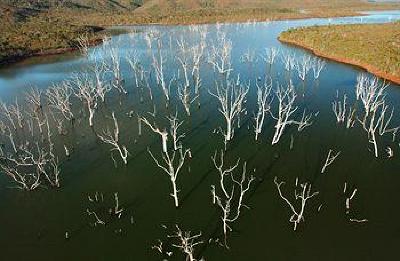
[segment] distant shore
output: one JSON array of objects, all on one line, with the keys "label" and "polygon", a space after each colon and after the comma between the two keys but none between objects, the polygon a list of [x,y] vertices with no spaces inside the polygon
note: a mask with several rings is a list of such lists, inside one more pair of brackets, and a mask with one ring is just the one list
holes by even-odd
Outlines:
[{"label": "distant shore", "polygon": [[395,23],[377,24],[334,25],[305,27],[282,32],[278,38],[281,42],[308,50],[314,54],[334,61],[351,65],[361,68],[377,76],[390,81],[396,84],[400,84],[400,58],[396,46],[400,46],[400,40],[396,36],[400,30],[400,22]]},{"label": "distant shore", "polygon": [[[210,16],[187,19],[181,16],[169,16],[158,18],[153,18],[137,17],[134,22],[128,21],[121,22],[118,20],[114,23],[109,23],[92,20],[97,24],[102,24],[102,26],[92,26],[96,27],[99,33],[106,31],[106,27],[119,25],[120,26],[158,25],[179,25],[202,24],[211,24],[219,22],[224,23],[237,23],[254,22],[292,20],[316,18],[324,18],[347,17],[358,15],[361,16],[365,14],[350,12],[345,12],[322,14],[310,13],[304,12],[306,13],[286,13],[262,14],[264,15],[256,14],[253,17],[246,15],[234,17],[226,16]],[[6,57],[0,58],[0,68],[15,63],[19,62],[32,57],[43,56],[48,56],[66,53],[76,51],[80,48],[69,45],[68,47],[49,49],[45,49],[38,51],[28,51],[17,54],[12,54]],[[101,37],[91,39],[91,47],[101,43]],[[89,14],[89,20],[92,21]]]},{"label": "distant shore", "polygon": [[[0,68],[14,63],[20,62],[24,60],[32,57],[49,56],[62,54],[70,52],[78,51],[80,49],[77,47],[66,47],[64,48],[59,48],[53,49],[43,50],[36,52],[25,53],[20,55],[12,55],[1,60],[0,61]],[[98,38],[91,40],[89,46],[93,46],[98,45],[102,43],[102,39],[101,38]]]},{"label": "distant shore", "polygon": [[284,39],[283,40],[280,36],[278,39],[282,42],[291,45],[305,49],[309,51],[318,56],[334,61],[338,62],[355,66],[363,69],[379,77],[390,81],[396,84],[400,85],[400,77],[399,77],[386,73],[371,65],[350,59],[348,58],[335,56],[320,52],[315,48],[310,47],[292,40]]},{"label": "distant shore", "polygon": [[[286,12],[264,12],[261,10],[257,10],[250,12],[241,12],[237,11],[230,13],[221,13],[196,15],[189,13],[185,15],[167,16],[131,16],[127,14],[118,14],[106,13],[102,14],[96,13],[83,13],[79,15],[75,13],[69,15],[65,13],[55,13],[54,17],[61,17],[66,15],[72,22],[79,18],[79,23],[86,24],[88,28],[96,28],[98,31],[92,40],[92,46],[101,43],[101,36],[106,27],[120,25],[124,26],[135,25],[178,25],[201,24],[210,24],[218,22],[225,23],[236,23],[253,22],[273,21],[292,20],[318,18],[331,18],[342,17],[359,16],[366,15],[354,10],[339,10],[335,11],[329,10],[322,11]],[[39,50],[24,50],[13,53],[9,55],[4,55],[0,60],[0,68],[13,63],[21,61],[31,57],[53,55],[75,51],[79,48],[66,43],[65,47],[55,48],[43,48]],[[348,63],[354,64],[352,61]]]}]

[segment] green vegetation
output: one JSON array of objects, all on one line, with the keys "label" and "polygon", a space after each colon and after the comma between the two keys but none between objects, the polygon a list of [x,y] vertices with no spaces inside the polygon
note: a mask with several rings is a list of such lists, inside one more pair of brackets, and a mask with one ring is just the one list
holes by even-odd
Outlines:
[{"label": "green vegetation", "polygon": [[361,66],[383,78],[390,79],[396,82],[400,82],[400,22],[385,24],[370,24],[315,26],[290,30],[281,34],[279,39],[284,42],[295,44],[312,50],[323,56],[337,60]]},{"label": "green vegetation", "polygon": [[76,39],[81,34],[89,34],[92,42],[100,38],[102,33],[98,33],[102,26],[158,23],[165,24],[181,24],[223,22],[241,22],[249,20],[271,20],[305,18],[312,17],[329,17],[351,15],[360,10],[395,9],[400,7],[400,3],[371,3],[361,0],[267,0],[263,1],[255,0],[138,0],[41,0],[0,0],[0,21],[2,25],[2,33],[0,37],[0,64],[18,59],[27,56],[65,50],[76,47]]}]

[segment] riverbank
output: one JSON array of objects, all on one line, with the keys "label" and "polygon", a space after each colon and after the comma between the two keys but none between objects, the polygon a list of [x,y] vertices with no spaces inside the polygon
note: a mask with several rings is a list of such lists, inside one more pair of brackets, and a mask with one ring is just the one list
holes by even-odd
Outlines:
[{"label": "riverbank", "polygon": [[315,26],[295,29],[284,32],[278,38],[281,42],[296,46],[310,51],[316,55],[335,61],[356,66],[366,70],[377,76],[400,85],[400,22],[386,24],[370,24]]}]

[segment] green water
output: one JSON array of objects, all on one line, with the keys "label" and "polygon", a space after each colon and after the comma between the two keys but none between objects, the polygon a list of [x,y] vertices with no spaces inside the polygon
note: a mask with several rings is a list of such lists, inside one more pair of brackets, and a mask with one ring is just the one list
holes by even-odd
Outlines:
[{"label": "green water", "polygon": [[[376,159],[364,130],[358,125],[350,129],[337,124],[331,106],[337,91],[348,94],[353,101],[356,78],[361,71],[350,66],[329,62],[317,82],[310,74],[303,84],[292,71],[291,77],[298,94],[299,111],[319,112],[312,125],[301,132],[293,127],[288,128],[277,145],[271,146],[274,121],[268,117],[259,140],[254,141],[253,114],[256,109],[255,79],[267,73],[274,82],[287,83],[288,77],[279,58],[269,71],[261,59],[250,66],[240,63],[240,56],[248,49],[261,53],[264,47],[278,47],[281,51],[290,50],[299,58],[304,51],[280,44],[276,39],[278,33],[290,27],[328,23],[327,18],[248,25],[222,25],[222,29],[233,42],[232,59],[235,74],[240,73],[243,80],[251,79],[251,84],[246,104],[247,114],[241,117],[241,129],[236,129],[234,138],[227,148],[227,162],[234,164],[237,158],[247,162],[248,175],[253,174],[256,178],[244,200],[250,209],[242,209],[240,218],[232,226],[233,231],[228,234],[229,250],[214,242],[216,238],[223,239],[220,209],[212,204],[210,185],[218,183],[218,175],[211,160],[214,151],[224,148],[222,135],[213,131],[224,124],[216,99],[210,96],[206,90],[213,90],[216,75],[208,64],[202,62],[201,73],[203,85],[199,99],[201,106],[191,105],[192,117],[187,117],[177,97],[176,86],[171,89],[172,99],[168,108],[155,81],[151,81],[154,97],[152,102],[147,92],[141,92],[133,86],[132,75],[126,62],[122,60],[122,70],[129,95],[119,95],[115,90],[108,95],[106,104],[101,104],[95,114],[94,129],[88,127],[86,107],[81,113],[81,103],[74,97],[73,106],[76,115],[81,115],[74,126],[68,125],[68,134],[61,136],[53,129],[55,149],[61,161],[61,185],[59,189],[41,187],[31,192],[9,188],[14,184],[4,175],[0,175],[0,243],[3,260],[164,260],[185,260],[180,251],[170,245],[167,235],[172,233],[175,224],[194,233],[201,231],[203,243],[196,248],[196,257],[208,260],[397,260],[400,239],[400,226],[398,220],[400,198],[398,194],[400,183],[399,139],[392,143],[391,137],[379,138],[380,157]],[[10,102],[17,96],[24,105],[21,96],[30,84],[44,90],[53,82],[60,82],[93,63],[96,52],[102,47],[95,47],[87,59],[76,54],[44,58],[35,58],[0,70],[0,94],[3,100]],[[143,134],[139,136],[136,116],[131,118],[126,114],[131,111],[143,116],[153,109],[153,102],[157,108],[156,122],[161,126],[167,126],[166,116],[178,109],[178,115],[184,122],[181,128],[186,134],[183,140],[184,148],[191,148],[192,158],[187,160],[178,177],[181,207],[176,210],[170,197],[171,187],[168,176],[158,168],[147,152],[147,147],[158,156],[161,151],[160,137],[143,126]],[[302,182],[310,182],[319,195],[311,199],[306,207],[305,222],[300,223],[297,231],[293,231],[289,209],[281,199],[273,182],[275,176],[285,181],[284,192],[291,195],[296,177]],[[110,118],[113,110],[118,118],[122,144],[126,144],[131,155],[126,167],[115,153],[116,168],[110,156],[109,146],[102,143],[96,136],[102,129],[113,124]],[[142,27],[138,33],[114,36],[110,42],[123,55],[135,49],[140,55],[143,65],[150,69],[150,61],[142,35],[152,27]],[[197,35],[184,26],[160,28],[167,44],[170,36],[178,38],[182,36],[191,43],[196,43]],[[387,90],[387,99],[395,110],[393,126],[400,125],[400,91],[399,86],[390,85]],[[342,189],[346,181],[349,189],[357,188],[358,192],[352,201],[350,214],[345,214],[345,197]],[[329,149],[340,150],[341,154],[323,175],[320,171]],[[379,13],[363,18],[363,22],[387,22],[399,13]],[[167,69],[168,77],[177,70],[177,64],[173,60],[176,50],[166,44],[165,51],[169,58]],[[113,195],[117,191],[123,212],[120,219],[107,214],[109,208],[114,206]],[[95,210],[104,217],[106,225],[92,226],[93,218],[87,215],[86,208]],[[164,250],[173,252],[172,256],[162,255],[151,248],[160,238],[164,243]],[[104,202],[96,204],[88,200],[88,195],[93,196],[96,192],[104,194]],[[208,25],[207,43],[215,40],[215,25]],[[359,18],[338,18],[330,21],[337,23],[360,22]],[[64,143],[73,150],[71,156],[66,159],[63,149]],[[388,158],[385,152],[386,145],[394,149],[394,158]],[[369,219],[364,223],[350,222],[348,218]],[[292,135],[294,139],[293,149],[289,149]]]}]

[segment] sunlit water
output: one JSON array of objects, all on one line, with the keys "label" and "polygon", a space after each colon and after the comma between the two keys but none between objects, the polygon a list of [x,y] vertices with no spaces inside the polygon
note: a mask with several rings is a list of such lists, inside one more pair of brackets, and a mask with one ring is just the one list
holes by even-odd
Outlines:
[{"label": "sunlit water", "polygon": [[[142,136],[138,135],[137,119],[126,114],[131,111],[143,116],[154,109],[148,93],[135,90],[132,73],[126,61],[122,59],[122,71],[129,94],[121,96],[114,90],[96,113],[94,130],[90,129],[86,118],[69,128],[67,136],[60,136],[54,131],[57,152],[62,160],[61,189],[40,188],[32,192],[25,192],[11,188],[11,180],[2,175],[0,179],[0,241],[2,260],[163,260],[185,260],[178,250],[168,245],[166,238],[175,224],[194,233],[201,231],[203,243],[196,250],[197,256],[212,260],[396,260],[400,236],[398,191],[400,184],[399,140],[392,142],[391,137],[379,138],[380,157],[375,159],[365,131],[358,125],[350,130],[337,124],[330,105],[337,95],[347,94],[353,102],[356,77],[362,71],[351,66],[328,61],[317,82],[310,73],[303,84],[294,72],[287,74],[279,56],[272,68],[268,68],[259,56],[267,47],[277,47],[281,53],[292,52],[299,58],[306,52],[280,43],[277,39],[278,33],[293,27],[332,23],[337,24],[389,22],[400,18],[400,12],[373,12],[369,16],[327,19],[311,19],[249,24],[222,24],[221,28],[232,42],[233,78],[239,73],[243,82],[250,80],[251,84],[246,104],[247,114],[241,118],[241,128],[236,130],[233,141],[228,145],[227,158],[231,164],[240,156],[241,162],[246,161],[249,174],[257,176],[245,200],[250,209],[243,209],[241,217],[232,226],[233,231],[228,236],[229,251],[215,243],[215,238],[223,239],[220,210],[212,204],[210,186],[218,182],[218,176],[210,158],[215,150],[223,148],[223,137],[213,130],[224,126],[216,99],[209,95],[208,90],[213,91],[216,75],[208,63],[201,64],[202,87],[199,99],[201,106],[194,102],[191,107],[192,117],[187,117],[176,95],[176,86],[172,85],[171,92],[173,97],[168,109],[153,76],[151,82],[157,114],[156,121],[161,126],[167,126],[166,117],[177,109],[179,118],[185,120],[182,129],[186,134],[182,145],[191,149],[193,158],[186,162],[178,178],[182,207],[174,209],[168,177],[155,165],[147,151],[148,146],[157,156],[161,150],[160,138],[144,126]],[[91,49],[87,59],[76,53],[49,57],[33,58],[0,70],[0,94],[3,101],[11,102],[16,96],[23,105],[22,95],[31,85],[44,90],[52,84],[68,79],[76,72],[84,70],[96,60],[110,60],[100,46]],[[291,77],[298,94],[299,114],[303,111],[318,113],[311,126],[299,133],[295,127],[288,128],[277,145],[271,146],[274,121],[268,116],[260,141],[254,141],[253,114],[257,110],[255,80],[266,74],[271,77],[274,84],[286,84]],[[112,37],[110,44],[116,47],[122,57],[136,50],[144,67],[150,69],[151,60],[143,37],[145,33],[155,28],[162,32],[164,43],[163,50],[168,58],[166,65],[168,80],[177,70],[175,39],[183,38],[190,44],[198,43],[199,35],[185,26],[142,26],[129,28],[136,32]],[[296,178],[313,183],[313,189],[320,192],[307,206],[305,219],[294,233],[288,208],[279,196],[273,181],[275,175],[286,182],[285,193],[291,193]],[[91,226],[92,219],[87,216],[86,209],[92,206],[87,196],[97,191],[104,194],[107,208],[113,206],[113,193],[118,192],[121,205],[124,209],[121,219],[108,220],[105,226]],[[110,119],[113,110],[120,123],[121,139],[131,153],[128,166],[124,166],[115,153],[116,169],[110,156],[109,147],[98,140],[95,134],[107,126],[112,126]],[[400,86],[391,85],[387,89],[387,99],[395,110],[392,126],[400,125]],[[345,182],[358,191],[352,203],[350,216],[345,214],[345,198],[343,188]],[[340,150],[341,154],[324,175],[320,171],[329,149]],[[151,248],[160,239],[164,242],[165,250],[174,252],[171,257],[161,255]],[[247,50],[255,53],[258,60],[250,65],[242,62],[240,58]],[[215,41],[216,25],[208,25],[207,44]],[[67,144],[74,151],[69,159],[64,158],[62,144]],[[387,146],[393,147],[395,157],[388,159],[384,152]],[[369,219],[364,223],[350,222],[348,218]],[[81,106],[78,100],[74,100],[74,108]],[[291,135],[295,140],[290,150]]]}]

